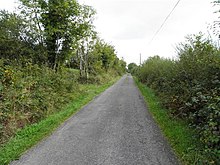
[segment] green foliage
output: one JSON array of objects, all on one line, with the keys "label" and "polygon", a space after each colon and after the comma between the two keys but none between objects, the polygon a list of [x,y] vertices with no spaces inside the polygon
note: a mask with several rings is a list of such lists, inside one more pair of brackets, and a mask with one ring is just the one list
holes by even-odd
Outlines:
[{"label": "green foliage", "polygon": [[[194,131],[187,126],[187,123],[182,120],[175,118],[175,119],[171,117],[168,110],[163,108],[160,101],[153,91],[144,84],[143,84],[136,79],[135,80],[135,81],[140,90],[143,95],[151,113],[153,117],[156,121],[160,127],[163,133],[172,147],[179,159],[182,164],[188,165],[197,164],[201,164],[207,160],[207,157],[202,154],[201,151],[202,146],[197,139],[198,139],[198,136],[195,131]],[[212,163],[210,162],[206,162],[210,164]]]},{"label": "green foliage", "polygon": [[91,6],[81,5],[75,0],[20,0],[20,10],[16,14],[5,11],[0,11],[0,106],[0,146],[8,141],[15,133],[18,129],[22,129],[30,124],[37,123],[45,119],[52,114],[59,112],[61,108],[72,100],[77,99],[79,93],[83,93],[84,89],[80,89],[81,84],[104,84],[110,81],[119,75],[125,73],[126,64],[123,60],[119,60],[116,55],[114,47],[101,41],[97,38],[93,23],[95,11]]},{"label": "green foliage", "polygon": [[[80,92],[74,94],[75,96],[71,102],[71,103],[66,106],[59,112],[53,114],[39,122],[25,127],[24,129],[20,130],[17,131],[15,136],[8,141],[4,146],[0,147],[0,163],[1,165],[5,165],[9,163],[14,160],[18,159],[25,151],[33,146],[38,142],[50,134],[61,124],[67,119],[79,110],[82,106],[86,104],[90,101],[98,94],[102,92],[114,83],[117,79],[112,79],[109,81],[101,85],[92,84],[86,85],[79,85],[78,87],[80,91]],[[77,71],[70,70],[70,72],[75,72]]]},{"label": "green foliage", "polygon": [[[100,65],[100,67],[106,70],[106,71],[112,67],[113,67],[115,60],[118,60],[115,58],[117,58],[114,47],[101,41],[97,41],[95,46],[94,47],[93,51],[90,53],[94,56],[97,56],[93,58],[95,58],[99,61],[101,62]],[[98,62],[94,60],[93,63]]]},{"label": "green foliage", "polygon": [[[89,50],[88,48],[85,54],[85,47],[83,47],[83,51],[79,52],[72,56],[72,57],[68,65],[73,68],[82,70],[81,73],[81,77],[85,79],[98,76],[101,74],[101,75],[105,75],[105,74],[110,72],[112,76],[113,75],[121,75],[125,73],[126,71],[126,62],[122,59],[120,60],[117,56],[115,52],[115,50],[113,46],[102,41],[98,39],[93,42],[93,45],[90,45]],[[83,55],[83,60],[81,59],[82,57]],[[83,64],[85,65],[81,66],[79,66]]]},{"label": "green foliage", "polygon": [[33,0],[29,1],[25,0],[20,0],[21,4],[20,6],[21,10],[21,15],[26,18],[27,25],[30,29],[37,43],[41,43],[46,49],[46,61],[50,68],[58,70],[59,65],[63,64],[67,60],[68,60],[72,50],[79,48],[80,44],[85,38],[93,35],[93,18],[95,11],[92,7],[84,5],[80,5],[77,1],[73,0],[48,0],[50,1],[42,0]]},{"label": "green foliage", "polygon": [[[26,127],[32,124],[38,123],[43,120],[47,120],[49,116],[59,113],[63,115],[62,108],[72,100],[75,108],[75,100],[89,96],[87,92],[92,92],[92,96],[93,96],[100,92],[96,91],[97,84],[102,85],[112,81],[117,74],[113,70],[109,70],[107,73],[103,73],[90,78],[87,82],[90,85],[80,85],[79,82],[80,74],[79,70],[68,68],[63,68],[56,72],[48,67],[42,65],[41,67],[36,64],[27,61],[24,67],[18,63],[12,63],[14,62],[6,63],[8,62],[0,59],[0,146],[5,144],[10,138],[14,136],[17,131]],[[28,139],[31,135],[27,134],[23,140],[22,145],[18,144],[16,147],[25,147],[18,150],[14,151],[15,146],[11,147],[15,153],[20,155],[24,150],[36,143],[40,139],[33,134],[35,140]],[[43,130],[51,132],[51,129],[42,129],[43,133],[39,133],[40,138],[46,135]],[[63,120],[56,119],[55,123],[59,123]],[[14,159],[15,155],[11,155],[8,159]],[[58,125],[53,123],[51,127],[55,128]],[[70,114],[68,111],[68,117]],[[37,132],[33,132],[38,133],[38,129]]]},{"label": "green foliage", "polygon": [[[0,58],[2,58],[10,60],[15,60],[20,61],[26,59],[32,59],[33,62],[38,63],[42,63],[44,59],[43,53],[45,50],[42,46],[38,44],[34,41],[33,37],[28,29],[27,25],[25,23],[25,19],[21,17],[21,16],[14,13],[10,13],[6,11],[0,11],[0,25],[1,23],[0,30]],[[38,55],[41,54],[41,56]]]},{"label": "green foliage", "polygon": [[129,63],[131,64],[128,64],[128,72],[132,74],[136,74],[134,73],[136,72],[138,68],[137,64],[133,63]]},{"label": "green foliage", "polygon": [[0,122],[2,126],[2,136],[0,136],[0,143],[2,143],[10,136],[14,134],[15,130],[23,127],[27,124],[35,123],[53,113],[61,108],[65,104],[71,100],[73,91],[77,91],[78,84],[77,81],[78,77],[74,76],[71,70],[61,70],[58,74],[48,68],[44,66],[33,65],[32,63],[27,63],[25,67],[21,67],[18,65],[8,65],[4,64],[4,61],[0,61],[1,75],[1,84],[0,115]]},{"label": "green foliage", "polygon": [[188,38],[188,42],[179,46],[178,48],[179,52],[179,59],[175,61],[167,59],[163,59],[157,56],[148,59],[136,73],[141,81],[145,83],[155,90],[155,91],[162,99],[164,105],[170,109],[170,113],[175,117],[179,117],[188,121],[192,127],[193,127],[199,132],[200,140],[204,143],[205,147],[204,152],[210,155],[210,160],[217,162],[220,157],[220,119],[220,104],[219,99],[220,95],[220,61],[219,50],[208,40],[199,35],[200,36],[193,36]]},{"label": "green foliage", "polygon": [[77,23],[73,20],[75,20],[79,12],[78,9],[78,5],[76,1],[70,0],[49,0],[48,2],[44,0],[43,6],[41,7],[43,10],[42,14],[41,14],[43,27],[44,27],[46,42],[48,53],[48,62],[50,67],[52,68],[56,68],[59,63],[64,61],[66,53],[68,53],[69,50],[74,37],[76,36],[76,26],[73,25]]}]

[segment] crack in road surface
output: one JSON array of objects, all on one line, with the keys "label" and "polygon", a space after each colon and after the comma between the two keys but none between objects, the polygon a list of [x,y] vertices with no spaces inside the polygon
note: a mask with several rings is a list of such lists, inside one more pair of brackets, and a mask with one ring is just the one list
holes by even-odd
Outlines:
[{"label": "crack in road surface", "polygon": [[142,96],[134,83],[133,78],[129,75],[125,75],[116,83],[96,98],[75,115],[68,120],[49,137],[27,152],[18,160],[11,163],[11,165],[161,165],[175,165],[180,164],[171,150],[167,142],[163,137],[158,127],[155,123],[148,111]]}]

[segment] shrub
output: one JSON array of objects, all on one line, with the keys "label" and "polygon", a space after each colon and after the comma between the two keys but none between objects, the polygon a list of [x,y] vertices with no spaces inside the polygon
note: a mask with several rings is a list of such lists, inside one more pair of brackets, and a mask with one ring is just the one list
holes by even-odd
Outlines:
[{"label": "shrub", "polygon": [[179,59],[174,61],[168,59],[164,59],[157,56],[148,59],[139,70],[136,74],[140,80],[155,90],[158,95],[162,98],[164,105],[170,109],[170,113],[175,117],[179,117],[185,120],[189,121],[190,126],[192,126],[198,131],[201,141],[204,143],[205,147],[204,151],[209,155],[211,160],[215,160],[219,159],[220,151],[220,59],[219,50],[215,47],[210,40],[205,39],[200,35],[189,37],[187,43],[180,45],[178,49],[179,51]]},{"label": "shrub", "polygon": [[1,59],[0,64],[0,73],[1,77],[0,82],[0,124],[0,143],[4,143],[6,139],[14,134],[18,128],[23,128],[25,125],[30,124],[37,122],[58,110],[65,104],[70,101],[73,95],[73,92],[79,92],[77,79],[79,78],[76,72],[70,69],[61,69],[60,71],[56,72],[44,66],[40,66],[27,62],[26,66],[22,67],[18,64],[9,64]]}]

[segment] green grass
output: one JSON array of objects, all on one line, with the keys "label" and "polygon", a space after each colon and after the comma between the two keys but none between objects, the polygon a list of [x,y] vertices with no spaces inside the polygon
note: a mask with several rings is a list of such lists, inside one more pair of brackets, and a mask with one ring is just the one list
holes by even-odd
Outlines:
[{"label": "green grass", "polygon": [[141,83],[135,78],[135,81],[141,92],[146,102],[150,112],[162,131],[164,135],[167,139],[177,156],[182,164],[187,165],[203,164],[203,160],[207,160],[202,155],[200,151],[201,144],[200,144],[197,136],[195,131],[188,127],[187,123],[183,122],[183,121],[178,119],[174,119],[169,116],[168,111],[167,109],[162,108],[161,104],[159,100],[155,95],[153,91],[145,85]]},{"label": "green grass", "polygon": [[57,113],[52,115],[38,123],[28,126],[23,129],[18,131],[14,137],[10,139],[8,143],[7,143],[2,147],[0,149],[0,165],[4,165],[8,164],[13,160],[15,160],[19,158],[24,152],[30,148],[35,145],[44,138],[48,136],[60,125],[71,116],[78,111],[86,104],[90,101],[96,96],[112,85],[117,79],[115,79],[103,85],[81,85],[82,93],[78,94],[72,102],[72,103],[68,105],[61,111]]}]

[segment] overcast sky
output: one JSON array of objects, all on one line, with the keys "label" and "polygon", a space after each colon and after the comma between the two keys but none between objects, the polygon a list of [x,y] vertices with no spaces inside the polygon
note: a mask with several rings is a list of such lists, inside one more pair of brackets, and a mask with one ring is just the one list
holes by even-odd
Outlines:
[{"label": "overcast sky", "polygon": [[[139,57],[141,52],[143,61],[149,57],[155,55],[172,58],[176,57],[175,47],[179,43],[184,41],[186,35],[199,33],[200,31],[207,33],[208,29],[207,27],[209,23],[211,23],[217,18],[217,14],[212,13],[217,9],[213,7],[212,0],[181,0],[180,2],[161,30],[151,43],[149,43],[152,39],[154,35],[161,25],[178,0],[78,0],[82,5],[82,3],[93,6],[97,12],[95,23],[96,28],[99,33],[100,37],[110,44],[114,45],[119,57],[124,58],[127,63],[135,62],[135,63],[139,64]],[[0,0],[0,9],[12,10],[14,7],[14,0]]]}]

